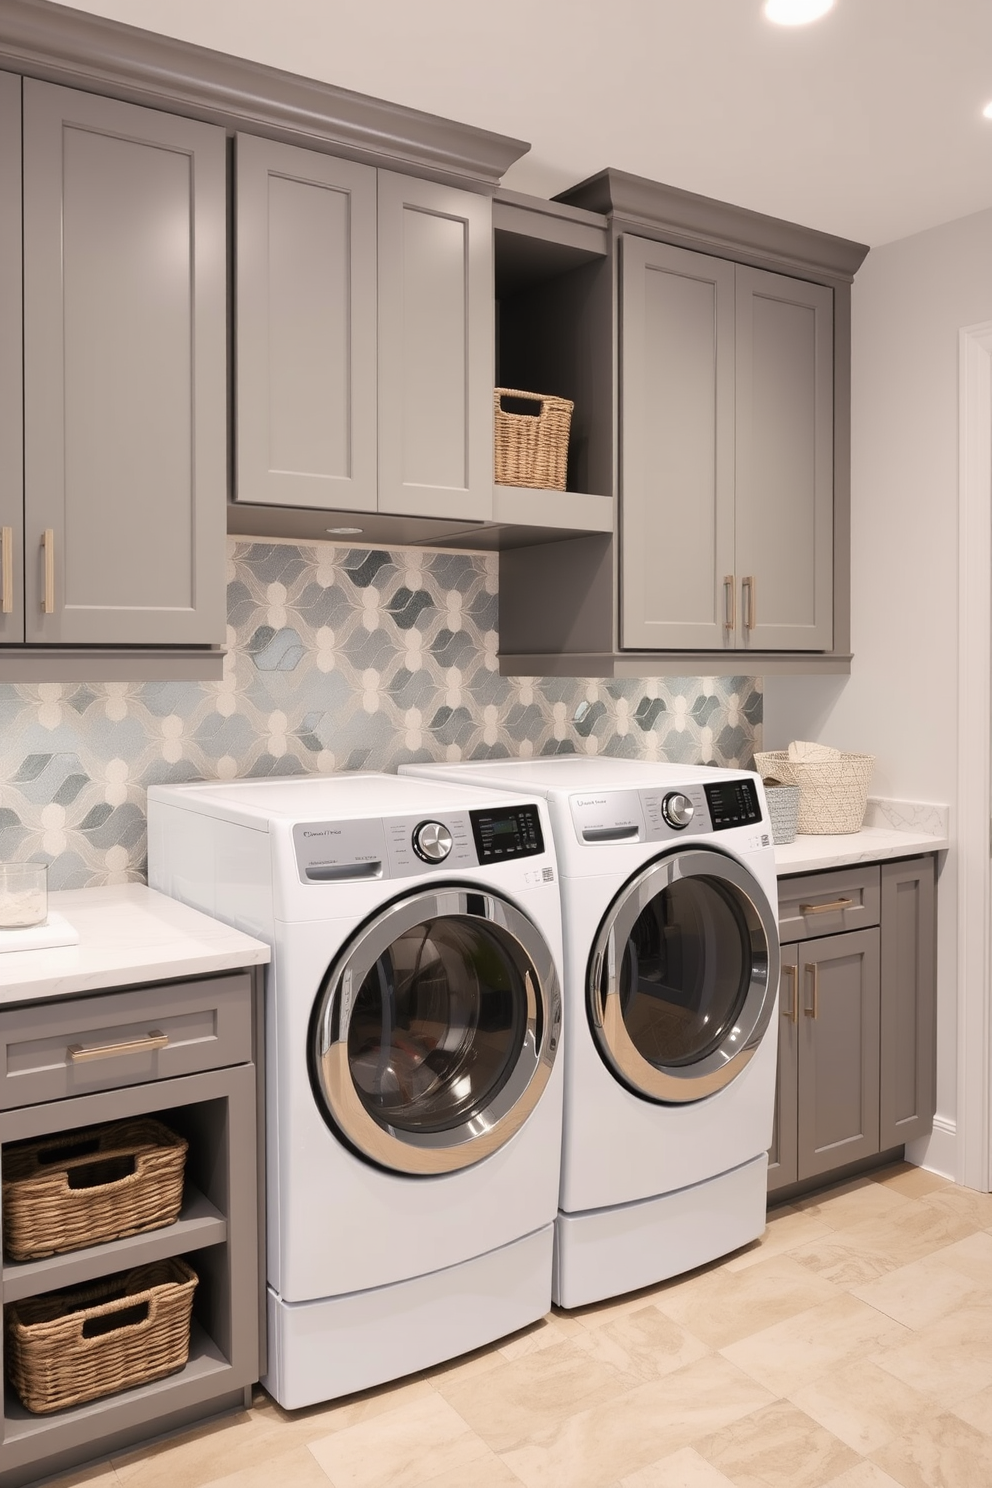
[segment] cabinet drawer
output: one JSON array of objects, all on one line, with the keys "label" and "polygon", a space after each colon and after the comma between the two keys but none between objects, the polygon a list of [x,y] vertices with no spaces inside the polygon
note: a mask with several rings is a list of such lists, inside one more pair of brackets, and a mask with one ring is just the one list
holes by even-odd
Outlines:
[{"label": "cabinet drawer", "polygon": [[778,890],[780,940],[785,943],[878,925],[880,916],[880,871],[877,864],[833,870],[822,874],[796,876],[779,880]]},{"label": "cabinet drawer", "polygon": [[251,981],[247,972],[231,975],[142,986],[126,991],[0,1010],[0,1110],[173,1077],[249,1061],[252,1053]]}]

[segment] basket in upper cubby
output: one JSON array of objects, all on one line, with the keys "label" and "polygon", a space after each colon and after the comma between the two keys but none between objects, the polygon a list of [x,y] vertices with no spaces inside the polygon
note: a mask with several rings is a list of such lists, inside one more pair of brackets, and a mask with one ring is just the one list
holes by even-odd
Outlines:
[{"label": "basket in upper cubby", "polygon": [[21,1262],[58,1254],[168,1225],[177,1219],[181,1208],[187,1141],[151,1117],[137,1117],[9,1145],[4,1147],[2,1183],[3,1247],[6,1259]]},{"label": "basket in upper cubby", "polygon": [[[556,490],[565,490],[569,433],[574,402],[560,397],[497,387],[494,391],[494,478],[495,484]],[[535,414],[509,411],[503,407],[503,399],[525,400],[541,405]]]}]

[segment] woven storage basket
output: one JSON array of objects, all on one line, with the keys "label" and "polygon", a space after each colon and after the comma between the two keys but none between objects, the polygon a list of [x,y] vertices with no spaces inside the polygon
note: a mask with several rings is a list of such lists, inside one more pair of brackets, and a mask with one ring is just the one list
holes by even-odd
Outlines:
[{"label": "woven storage basket", "polygon": [[4,1148],[2,1194],[4,1251],[9,1260],[22,1261],[57,1254],[171,1224],[179,1217],[187,1142],[153,1118],[134,1118],[13,1145]]},{"label": "woven storage basket", "polygon": [[[559,397],[497,387],[494,391],[494,479],[496,484],[559,490],[565,490],[569,431],[574,402]],[[504,397],[537,402],[541,406],[537,416],[505,411],[501,405]]]},{"label": "woven storage basket", "polygon": [[173,1257],[81,1288],[31,1298],[8,1305],[5,1320],[7,1373],[25,1408],[39,1414],[60,1410],[173,1373],[183,1367],[188,1360],[192,1300],[198,1277],[184,1260]]},{"label": "woven storage basket", "polygon": [[861,829],[867,806],[868,787],[875,757],[867,754],[844,754],[837,760],[797,762],[789,760],[786,750],[755,753],[756,768],[763,777],[771,777],[784,784],[799,785],[800,791],[797,831],[803,835],[824,835],[854,833]]},{"label": "woven storage basket", "polygon": [[799,787],[790,785],[773,785],[765,784],[764,788],[769,811],[769,819],[774,845],[787,845],[794,841],[796,833],[801,792]]}]

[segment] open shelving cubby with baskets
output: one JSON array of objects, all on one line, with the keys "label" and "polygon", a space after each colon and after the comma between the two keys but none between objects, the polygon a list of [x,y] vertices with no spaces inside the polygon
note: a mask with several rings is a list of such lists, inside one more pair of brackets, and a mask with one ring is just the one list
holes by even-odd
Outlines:
[{"label": "open shelving cubby with baskets", "polygon": [[[28,1483],[245,1403],[259,1370],[259,1294],[256,1126],[255,994],[250,973],[240,972],[0,1009],[0,1161],[4,1162],[5,1198],[13,1209],[23,1198],[11,1181],[25,1175],[23,1201],[29,1204],[39,1148],[43,1192],[47,1170],[83,1170],[90,1150],[95,1168],[79,1182],[119,1197],[121,1224],[131,1232],[86,1243],[86,1215],[76,1227],[56,1208],[50,1228],[32,1226],[32,1216],[6,1230],[2,1266],[4,1394],[0,1431],[0,1480],[8,1488]],[[41,1322],[40,1346],[48,1316],[84,1308],[95,1314],[52,1343],[55,1348],[78,1351],[78,1396],[93,1390],[92,1353],[101,1349],[109,1362],[94,1388],[111,1390],[72,1404],[73,1377],[37,1351],[28,1362],[28,1390],[16,1350],[10,1370],[14,1318],[21,1317],[20,1340]],[[165,1166],[152,1183],[151,1210],[125,1192],[132,1183],[122,1151],[128,1142]],[[107,1205],[89,1200],[96,1234],[106,1233]],[[145,1030],[163,1027],[170,1036],[167,1048],[157,1049]],[[60,1227],[72,1249],[48,1250]],[[173,1151],[184,1148],[179,1196]],[[109,1056],[74,1062],[72,1048]],[[25,1407],[11,1378],[12,1371],[36,1409]],[[100,1134],[110,1129],[110,1155],[99,1152]],[[167,1223],[156,1223],[157,1183]],[[183,1363],[193,1274],[188,1353]]]}]

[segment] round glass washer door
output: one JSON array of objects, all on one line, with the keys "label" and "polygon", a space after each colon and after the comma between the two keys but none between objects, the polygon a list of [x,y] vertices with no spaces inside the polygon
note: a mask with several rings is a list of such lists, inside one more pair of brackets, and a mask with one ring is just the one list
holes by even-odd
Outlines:
[{"label": "round glass washer door", "polygon": [[454,887],[420,893],[393,903],[363,926],[330,968],[318,996],[311,1025],[309,1060],[313,1085],[323,1116],[359,1155],[388,1170],[417,1175],[441,1174],[469,1166],[500,1148],[518,1131],[538,1102],[550,1075],[560,1039],[561,995],[550,949],[530,919],[496,894]]},{"label": "round glass washer door", "polygon": [[607,913],[596,938],[589,964],[587,999],[594,1039],[609,1068],[636,1094],[659,1102],[682,1103],[702,1098],[727,1086],[749,1062],[769,1025],[778,984],[780,959],[777,916],[754,877],[735,860],[715,850],[699,849],[675,853],[648,866],[624,888]]}]

